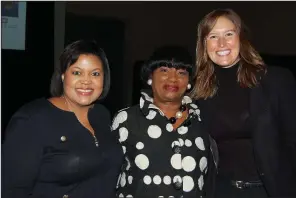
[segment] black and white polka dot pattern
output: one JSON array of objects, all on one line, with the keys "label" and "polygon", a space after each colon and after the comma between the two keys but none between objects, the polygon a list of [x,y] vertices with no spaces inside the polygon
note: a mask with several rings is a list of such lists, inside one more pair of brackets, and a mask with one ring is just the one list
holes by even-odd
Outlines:
[{"label": "black and white polka dot pattern", "polygon": [[[200,112],[197,105],[193,104],[191,99],[186,95],[183,99],[189,111],[189,115],[186,121],[174,131],[173,127],[160,109],[153,104],[153,98],[150,97],[151,93],[147,92],[142,92],[139,105],[122,110],[115,116],[112,126],[113,133],[117,133],[125,154],[125,164],[120,174],[117,186],[117,197],[128,197],[155,198],[162,197],[166,198],[171,197],[199,197],[203,192],[205,182],[207,165],[207,160],[209,153],[209,143],[208,136],[202,129],[200,122]],[[191,121],[189,125],[184,124],[188,121]]]}]

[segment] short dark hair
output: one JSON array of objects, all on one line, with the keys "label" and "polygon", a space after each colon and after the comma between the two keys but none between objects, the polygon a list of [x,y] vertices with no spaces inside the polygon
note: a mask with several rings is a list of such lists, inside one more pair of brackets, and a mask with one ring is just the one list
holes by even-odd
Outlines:
[{"label": "short dark hair", "polygon": [[191,80],[192,77],[193,59],[192,57],[186,48],[179,46],[162,46],[164,47],[157,48],[149,59],[149,60],[145,62],[142,68],[141,75],[141,77],[145,84],[155,69],[164,66],[171,68],[182,69],[184,69],[189,72],[189,79]]},{"label": "short dark hair", "polygon": [[61,76],[65,73],[68,68],[76,62],[81,55],[93,55],[98,57],[102,62],[104,74],[103,89],[102,93],[98,100],[104,99],[107,95],[109,91],[111,78],[110,77],[110,70],[108,60],[105,54],[104,50],[97,45],[96,41],[92,40],[78,40],[66,46],[59,59],[59,64],[55,68],[51,80],[50,88],[50,92],[53,97],[61,96],[64,92],[63,88],[63,84]]}]

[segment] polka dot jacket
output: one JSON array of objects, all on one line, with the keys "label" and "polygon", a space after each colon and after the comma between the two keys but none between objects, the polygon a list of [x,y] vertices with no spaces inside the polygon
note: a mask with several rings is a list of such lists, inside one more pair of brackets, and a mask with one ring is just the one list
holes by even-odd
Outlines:
[{"label": "polka dot jacket", "polygon": [[125,153],[125,162],[122,167],[117,184],[117,197],[122,198],[188,198],[205,197],[206,182],[208,175],[208,160],[211,156],[209,138],[208,134],[203,130],[200,117],[200,111],[188,96],[184,96],[184,100],[189,111],[188,117],[178,128],[174,130],[172,125],[159,108],[154,105],[151,96],[151,92],[146,90],[141,93],[140,104],[129,108],[124,109],[118,112],[113,121],[112,127],[113,133],[116,133],[122,145],[123,152]]}]

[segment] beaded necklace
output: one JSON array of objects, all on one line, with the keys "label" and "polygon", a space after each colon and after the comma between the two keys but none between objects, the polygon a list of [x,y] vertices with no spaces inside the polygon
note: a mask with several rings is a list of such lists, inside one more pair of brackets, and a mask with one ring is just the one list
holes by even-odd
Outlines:
[{"label": "beaded necklace", "polygon": [[183,113],[186,109],[186,107],[183,101],[182,100],[182,105],[180,107],[178,112],[176,112],[175,117],[173,117],[169,118],[169,122],[172,124],[175,124],[177,119],[180,119],[183,115]]}]

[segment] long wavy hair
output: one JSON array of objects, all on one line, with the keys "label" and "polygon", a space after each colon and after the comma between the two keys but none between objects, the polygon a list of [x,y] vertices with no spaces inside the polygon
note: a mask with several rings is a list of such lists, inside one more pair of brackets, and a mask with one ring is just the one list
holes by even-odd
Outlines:
[{"label": "long wavy hair", "polygon": [[259,74],[266,74],[266,66],[258,52],[254,48],[251,44],[248,38],[247,33],[247,29],[245,25],[237,13],[230,9],[218,9],[211,12],[205,16],[199,24],[198,27],[196,54],[196,63],[195,80],[195,84],[190,94],[192,98],[199,99],[201,98],[206,99],[212,97],[216,94],[218,89],[216,76],[214,70],[214,64],[209,57],[207,53],[206,46],[206,40],[208,35],[217,22],[218,18],[225,17],[231,21],[235,26],[236,30],[239,35],[240,47],[239,57],[240,57],[239,65],[237,73],[237,80],[241,87],[248,88],[255,87],[258,83]]}]

